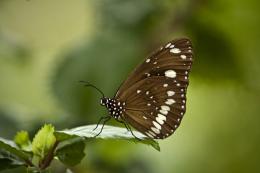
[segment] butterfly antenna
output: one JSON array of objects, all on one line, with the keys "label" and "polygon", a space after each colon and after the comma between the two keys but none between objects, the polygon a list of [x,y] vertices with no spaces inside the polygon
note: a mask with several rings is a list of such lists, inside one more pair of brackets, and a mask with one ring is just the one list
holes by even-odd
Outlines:
[{"label": "butterfly antenna", "polygon": [[88,83],[90,82],[84,81],[79,81],[80,83],[84,83],[84,86],[88,87],[92,87],[98,91],[102,96],[104,99],[105,96],[103,92],[98,88],[92,84]]}]

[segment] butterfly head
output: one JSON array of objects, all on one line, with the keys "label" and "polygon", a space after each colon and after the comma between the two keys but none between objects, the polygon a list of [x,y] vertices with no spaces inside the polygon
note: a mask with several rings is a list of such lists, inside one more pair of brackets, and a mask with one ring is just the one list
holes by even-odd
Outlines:
[{"label": "butterfly head", "polygon": [[107,104],[108,100],[106,97],[102,97],[104,98],[101,98],[100,103],[103,107],[104,106]]}]

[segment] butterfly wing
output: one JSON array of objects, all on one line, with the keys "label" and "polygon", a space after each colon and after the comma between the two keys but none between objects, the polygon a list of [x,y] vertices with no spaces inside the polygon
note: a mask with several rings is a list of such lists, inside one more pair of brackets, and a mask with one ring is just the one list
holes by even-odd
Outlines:
[{"label": "butterfly wing", "polygon": [[181,38],[183,39],[177,39],[172,41],[161,47],[154,52],[140,64],[134,70],[119,88],[115,96],[116,97],[120,97],[121,94],[125,92],[128,88],[137,82],[144,79],[148,78],[148,77],[164,75],[164,74],[159,72],[166,70],[167,69],[174,69],[179,70],[181,76],[177,76],[177,78],[184,77],[190,71],[190,67],[192,63],[192,47],[191,42],[190,40],[186,38]]},{"label": "butterfly wing", "polygon": [[186,90],[189,82],[188,77],[192,62],[192,47],[191,42],[187,39],[178,39],[180,40],[175,40],[165,45],[146,59],[143,63],[138,66],[130,76],[122,85],[114,98],[125,103],[125,111],[122,116],[123,119],[139,131],[152,138],[164,138],[172,134],[179,125],[186,110]]}]

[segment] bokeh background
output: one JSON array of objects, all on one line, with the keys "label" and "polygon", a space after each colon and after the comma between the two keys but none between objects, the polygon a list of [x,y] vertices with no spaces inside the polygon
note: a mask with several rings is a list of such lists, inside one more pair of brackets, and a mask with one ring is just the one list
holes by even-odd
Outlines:
[{"label": "bokeh background", "polygon": [[[234,0],[163,0],[159,1],[155,0],[0,0],[0,136],[10,139],[14,136],[17,130],[27,130],[33,135],[38,128],[46,122],[54,124],[57,129],[61,129],[96,123],[101,116],[107,114],[104,108],[99,105],[100,95],[92,89],[83,87],[78,81],[83,80],[89,81],[102,89],[107,96],[113,96],[121,82],[126,79],[129,72],[152,51],[168,41],[183,36],[191,38],[194,45],[195,59],[191,75],[190,85],[188,92],[187,112],[181,126],[173,136],[159,142],[161,147],[161,153],[150,147],[123,141],[92,141],[87,143],[86,150],[86,156],[81,164],[71,169],[76,173],[183,173],[220,172],[225,173],[260,172],[260,154],[259,150],[260,142],[260,66],[260,34],[259,30],[260,20],[259,1],[255,0],[240,1]],[[54,161],[51,168],[57,172],[64,172],[66,167]],[[5,172],[22,172],[21,168]],[[112,121],[111,124],[119,125]]]}]

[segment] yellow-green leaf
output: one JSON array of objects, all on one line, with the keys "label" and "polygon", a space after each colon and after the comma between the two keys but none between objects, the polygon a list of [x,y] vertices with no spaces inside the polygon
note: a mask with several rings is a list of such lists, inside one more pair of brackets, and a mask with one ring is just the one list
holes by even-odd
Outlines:
[{"label": "yellow-green leaf", "polygon": [[15,143],[23,150],[26,151],[31,151],[31,142],[29,138],[29,135],[27,131],[21,131],[17,132],[17,133],[14,138]]},{"label": "yellow-green leaf", "polygon": [[56,139],[53,133],[54,133],[55,129],[54,128],[51,124],[45,124],[37,133],[34,138],[32,144],[32,150],[34,154],[38,156],[42,159],[44,158],[49,151],[53,146],[56,140]]}]

